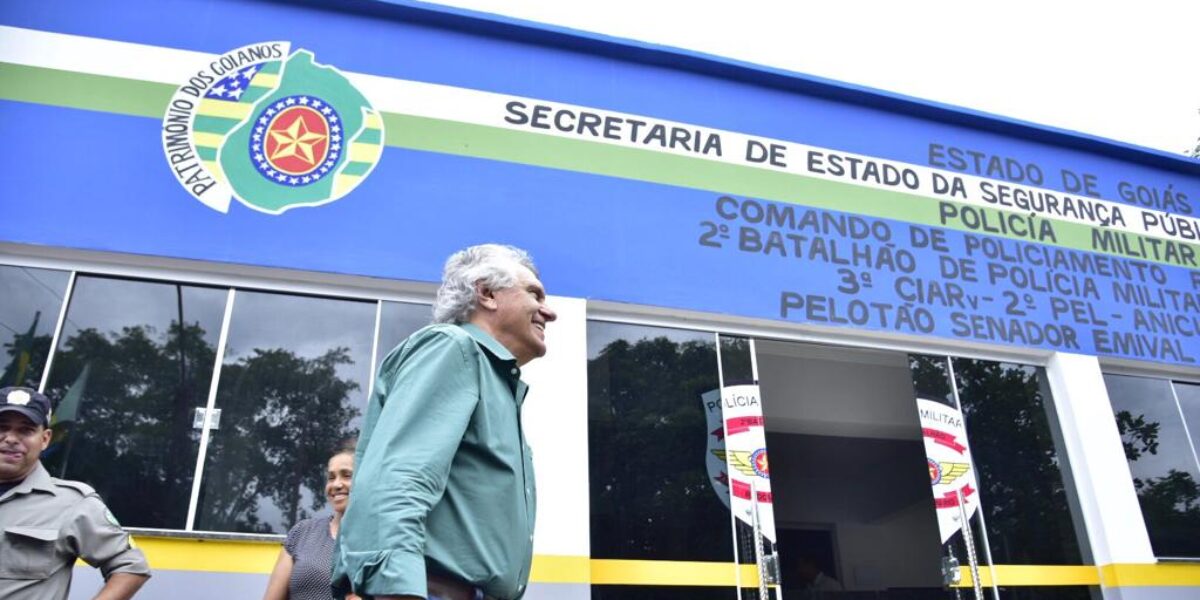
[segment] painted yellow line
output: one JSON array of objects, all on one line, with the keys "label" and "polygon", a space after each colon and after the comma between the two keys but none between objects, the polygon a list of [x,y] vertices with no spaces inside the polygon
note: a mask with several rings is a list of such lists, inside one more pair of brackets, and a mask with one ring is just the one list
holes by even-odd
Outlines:
[{"label": "painted yellow line", "polygon": [[[997,565],[992,568],[980,567],[980,582],[983,587],[993,586],[992,569],[1001,586],[1056,586],[1097,585],[1101,583],[1100,571],[1096,566],[1076,565]],[[957,587],[973,587],[970,567],[960,567],[962,581]]]},{"label": "painted yellow line", "polygon": [[591,576],[591,560],[584,556],[535,555],[531,569],[530,580],[542,583],[589,583]]},{"label": "painted yellow line", "polygon": [[[589,557],[538,554],[534,557],[530,580],[539,583],[567,583],[609,585],[686,586],[737,587],[739,568],[742,588],[757,586],[757,574],[754,566],[720,562],[595,559]],[[995,565],[994,570],[1000,586],[1083,586],[1102,585],[1106,587],[1161,586],[1200,587],[1200,564],[1111,564],[1098,567],[1085,565]],[[281,546],[275,542],[242,541],[157,537],[138,535],[135,544],[144,551],[152,569],[268,574],[273,566]],[[991,570],[984,567],[981,571],[981,585],[992,586]],[[960,587],[972,586],[969,569],[961,568],[963,578]]]},{"label": "painted yellow line", "polygon": [[1103,566],[1100,570],[1102,575],[1103,583],[1106,587],[1149,586],[1195,586],[1200,587],[1200,564],[1183,564],[1166,563],[1162,564],[1112,564]]},{"label": "painted yellow line", "polygon": [[591,583],[599,585],[670,585],[709,586],[737,586],[737,575],[734,563],[600,559],[591,559]]},{"label": "painted yellow line", "polygon": [[135,543],[145,554],[152,569],[194,571],[211,571],[241,573],[270,573],[282,545],[272,542],[262,542],[143,537],[138,535]]}]

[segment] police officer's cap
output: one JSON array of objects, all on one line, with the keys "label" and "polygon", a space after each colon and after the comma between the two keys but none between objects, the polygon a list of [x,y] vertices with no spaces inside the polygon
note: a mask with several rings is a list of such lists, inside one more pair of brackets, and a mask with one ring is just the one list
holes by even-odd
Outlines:
[{"label": "police officer's cap", "polygon": [[5,387],[0,390],[0,413],[12,411],[22,414],[38,425],[48,426],[51,413],[51,404],[49,398],[33,389],[22,387]]}]

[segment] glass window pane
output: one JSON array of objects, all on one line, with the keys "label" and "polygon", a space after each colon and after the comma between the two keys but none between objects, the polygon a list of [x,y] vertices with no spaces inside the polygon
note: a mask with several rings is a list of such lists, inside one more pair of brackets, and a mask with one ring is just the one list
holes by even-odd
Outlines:
[{"label": "glass window pane", "polygon": [[[1169,381],[1165,380],[1105,374],[1104,378],[1148,531],[1155,554],[1161,557],[1200,557],[1200,496],[1197,489],[1200,473],[1186,435]],[[1191,399],[1193,390],[1187,389],[1181,397]]]},{"label": "glass window pane", "polygon": [[[928,471],[929,485],[932,490],[939,534],[945,538],[942,544],[943,561],[951,561],[966,569],[970,569],[970,557],[974,555],[979,569],[987,569],[990,564],[983,546],[983,511],[978,510],[978,497],[971,494],[980,485],[964,467],[971,467],[975,461],[965,452],[969,442],[962,430],[962,413],[954,396],[949,357],[911,354],[908,358],[909,366],[920,424]],[[963,509],[961,503],[970,511],[969,528],[962,528],[960,514]],[[944,562],[941,567],[943,572],[954,567]],[[944,405],[946,409],[939,409],[934,403]]]},{"label": "glass window pane", "polygon": [[237,292],[215,405],[221,411],[219,429],[211,432],[195,526],[196,530],[272,533],[285,533],[296,521],[311,516],[325,507],[323,466],[338,443],[357,433],[365,406],[376,311],[374,303],[252,292]]},{"label": "glass window pane", "polygon": [[[726,335],[719,335],[719,342],[722,382],[726,390],[735,386],[754,385],[758,383],[754,378],[749,338]],[[736,537],[735,558],[739,564],[754,564],[756,560],[756,542],[753,527],[739,517],[734,522]],[[774,553],[774,546],[768,538],[764,545],[764,553]],[[757,598],[758,590],[744,591],[744,594],[749,593]],[[721,418],[729,419],[728,413],[724,413]],[[746,482],[746,478],[742,477],[739,481]],[[761,394],[757,394],[762,402]]]},{"label": "glass window pane", "polygon": [[193,409],[206,403],[227,291],[164,283],[78,276],[46,392],[56,401],[54,438],[43,459],[51,475],[84,481],[96,488],[123,525],[137,527],[184,529],[198,446],[198,432],[192,428]]},{"label": "glass window pane", "polygon": [[745,384],[751,384],[758,383],[754,380],[749,338],[724,335],[720,335],[721,363],[723,382],[726,387]]},{"label": "glass window pane", "polygon": [[721,427],[715,340],[712,333],[597,322],[588,322],[589,449],[592,557],[600,558],[646,559],[732,562],[731,515],[718,493],[708,463],[710,437]]},{"label": "glass window pane", "polygon": [[0,338],[0,346],[5,351],[0,357],[0,387],[15,386],[38,388],[45,365],[69,276],[69,272],[0,265]]},{"label": "glass window pane", "polygon": [[1175,382],[1174,387],[1176,395],[1184,421],[1192,446],[1193,452],[1200,452],[1200,385],[1180,382]]},{"label": "glass window pane", "polygon": [[956,358],[953,362],[953,370],[980,486],[980,499],[994,564],[1082,564],[1082,557],[1060,463],[1067,458],[1057,448],[1047,411],[1054,409],[1043,395],[1043,370],[1031,366]]},{"label": "glass window pane", "polygon": [[948,359],[942,356],[920,355],[913,354],[909,356],[909,362],[915,396],[919,399],[933,400],[952,407],[957,407],[953,394],[949,372]]},{"label": "glass window pane", "polygon": [[431,323],[432,311],[430,305],[395,302],[383,302],[378,343],[378,356],[380,361],[391,350],[420,328]]}]

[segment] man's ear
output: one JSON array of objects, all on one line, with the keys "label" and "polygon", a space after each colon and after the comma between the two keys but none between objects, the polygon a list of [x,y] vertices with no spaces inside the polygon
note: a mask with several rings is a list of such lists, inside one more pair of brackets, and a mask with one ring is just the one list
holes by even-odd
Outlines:
[{"label": "man's ear", "polygon": [[476,304],[477,308],[482,308],[488,310],[496,310],[498,305],[493,290],[485,286],[483,282],[475,282]]}]

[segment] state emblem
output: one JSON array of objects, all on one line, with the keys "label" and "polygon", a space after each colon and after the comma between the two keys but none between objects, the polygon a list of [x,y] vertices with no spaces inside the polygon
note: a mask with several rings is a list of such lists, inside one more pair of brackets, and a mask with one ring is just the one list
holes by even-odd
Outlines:
[{"label": "state emblem", "polygon": [[293,96],[279,101],[261,111],[256,120],[249,150],[258,173],[273,183],[291,187],[307,185],[317,182],[337,164],[341,151],[340,118],[334,109],[317,97]]},{"label": "state emblem", "polygon": [[196,199],[219,212],[227,212],[233,199],[261,213],[278,214],[295,207],[321,205],[340,199],[357,187],[370,174],[382,155],[384,136],[382,117],[346,76],[333,67],[316,63],[312,52],[303,49],[291,50],[288,42],[268,42],[244,46],[221,55],[196,72],[173,94],[163,121],[163,143],[167,161],[179,183]]}]

